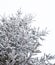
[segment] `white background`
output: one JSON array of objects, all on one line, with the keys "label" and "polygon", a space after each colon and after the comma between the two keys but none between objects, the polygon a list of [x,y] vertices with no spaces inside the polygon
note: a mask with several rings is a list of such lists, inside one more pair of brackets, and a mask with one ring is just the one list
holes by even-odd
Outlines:
[{"label": "white background", "polygon": [[50,32],[49,33],[45,39],[46,39],[43,43],[42,45],[44,46],[41,47],[42,53],[46,53],[49,54],[47,53],[55,54],[55,0],[0,0],[0,15],[3,15],[1,16],[5,15],[9,16],[10,15],[13,13],[13,14],[17,12],[16,11],[20,8],[21,8],[22,12],[26,14],[29,14],[30,13],[34,15],[35,16],[35,20],[36,20],[33,25],[37,27],[40,26],[40,28],[44,29],[46,26],[47,28]]}]

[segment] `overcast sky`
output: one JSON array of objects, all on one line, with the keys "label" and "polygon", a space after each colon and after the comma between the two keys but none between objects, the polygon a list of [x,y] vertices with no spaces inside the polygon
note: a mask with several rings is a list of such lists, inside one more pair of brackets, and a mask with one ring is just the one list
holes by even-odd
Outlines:
[{"label": "overcast sky", "polygon": [[47,28],[50,32],[49,31],[49,35],[46,35],[48,36],[44,39],[47,39],[43,42],[42,46],[43,45],[41,48],[42,52],[44,53],[48,53],[55,54],[55,0],[0,0],[0,15],[2,15],[6,14],[8,16],[12,14],[10,13],[16,13],[16,12],[20,7],[22,11],[22,12],[26,14],[29,14],[30,13],[34,15],[35,16],[35,20],[37,21],[34,22],[34,26],[38,27],[36,26],[38,26],[43,29],[46,27],[47,27]]}]

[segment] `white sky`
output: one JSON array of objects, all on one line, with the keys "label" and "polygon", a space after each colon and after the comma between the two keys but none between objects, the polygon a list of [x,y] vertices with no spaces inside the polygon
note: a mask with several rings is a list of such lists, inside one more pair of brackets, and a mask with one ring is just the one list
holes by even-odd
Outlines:
[{"label": "white sky", "polygon": [[35,20],[37,21],[33,23],[35,23],[34,26],[40,26],[40,28],[44,29],[45,27],[49,28],[47,29],[50,30],[49,35],[47,35],[46,39],[43,43],[43,46],[41,48],[43,52],[44,54],[44,52],[47,53],[55,54],[55,0],[0,0],[0,15],[1,15],[5,14],[9,16],[11,13],[16,13],[16,12],[20,7],[23,13],[28,14],[30,13],[34,15],[35,17],[36,15]]}]

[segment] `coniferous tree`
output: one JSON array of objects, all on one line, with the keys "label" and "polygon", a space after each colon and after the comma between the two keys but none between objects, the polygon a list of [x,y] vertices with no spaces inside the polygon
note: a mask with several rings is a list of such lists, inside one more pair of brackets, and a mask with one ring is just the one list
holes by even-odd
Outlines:
[{"label": "coniferous tree", "polygon": [[[31,57],[38,54],[36,53],[38,53],[42,52],[37,48],[42,45],[40,44],[39,40],[44,40],[43,37],[47,35],[45,34],[47,34],[49,33],[45,30],[40,31],[38,27],[37,31],[36,28],[31,28],[30,25],[33,20],[33,17],[31,15],[22,17],[21,18],[22,14],[20,10],[18,10],[16,16],[12,16],[8,18],[4,17],[3,16],[1,20],[2,24],[0,24],[0,65],[46,65],[45,61],[47,60],[48,62],[48,58],[49,59],[54,57],[48,55],[44,55],[44,56],[40,58],[42,59],[38,59],[38,57],[36,58]],[[49,61],[47,65],[50,65]]]}]

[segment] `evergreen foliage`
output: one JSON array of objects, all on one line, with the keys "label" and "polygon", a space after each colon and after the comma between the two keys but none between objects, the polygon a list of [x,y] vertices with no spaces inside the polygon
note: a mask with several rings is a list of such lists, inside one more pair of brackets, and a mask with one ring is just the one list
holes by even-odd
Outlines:
[{"label": "evergreen foliage", "polygon": [[[42,52],[37,48],[42,45],[40,44],[39,40],[44,40],[44,38],[42,38],[48,34],[49,33],[45,30],[40,31],[38,27],[38,30],[34,29],[36,28],[32,28],[28,25],[30,25],[31,22],[32,24],[33,18],[31,15],[22,17],[21,18],[22,14],[20,10],[18,10],[16,16],[9,17],[9,18],[4,17],[3,16],[1,20],[2,24],[0,24],[0,65],[51,65],[51,62],[50,64],[48,60],[51,59],[55,58],[54,57],[54,56],[45,55],[44,53],[44,56],[39,59],[38,60],[38,56],[37,58],[32,58],[33,55],[38,55],[36,54]],[[46,61],[49,63],[46,64],[45,60]]]}]

